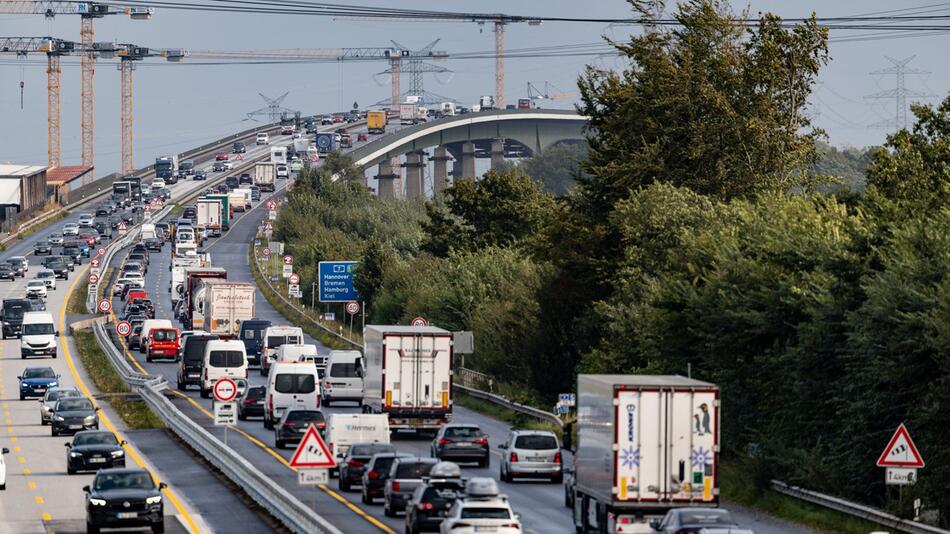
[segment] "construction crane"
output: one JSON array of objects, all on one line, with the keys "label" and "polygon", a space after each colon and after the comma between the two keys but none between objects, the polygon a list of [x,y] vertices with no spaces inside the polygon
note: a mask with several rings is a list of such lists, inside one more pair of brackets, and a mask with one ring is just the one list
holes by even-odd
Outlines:
[{"label": "construction crane", "polygon": [[395,21],[426,22],[444,23],[449,22],[460,22],[475,23],[481,26],[490,22],[493,26],[495,55],[495,105],[503,110],[506,106],[505,95],[505,77],[504,60],[505,42],[504,38],[505,26],[515,23],[526,23],[530,26],[538,26],[542,24],[542,20],[533,18],[500,14],[488,14],[475,17],[462,14],[448,14],[434,18],[399,15],[381,14],[377,15],[368,15],[337,17],[333,20],[350,20],[361,21],[385,19]]},{"label": "construction crane", "polygon": [[548,100],[558,100],[570,98],[578,95],[578,92],[564,92],[559,90],[558,88],[546,81],[544,81],[544,91],[539,90],[532,82],[527,82],[527,95],[529,100],[539,100],[543,99]]},{"label": "construction crane", "polygon": [[49,37],[0,37],[0,53],[10,53],[19,56],[31,54],[43,54],[47,55],[48,95],[48,167],[57,167],[61,165],[60,92],[60,82],[61,76],[60,59],[61,55],[68,55],[78,48],[77,43]]},{"label": "construction crane", "polygon": [[[152,17],[152,7],[124,6],[93,2],[37,1],[24,1],[0,0],[0,14],[34,14],[52,18],[59,14],[79,15],[81,19],[80,35],[83,52],[81,59],[81,81],[82,89],[81,96],[82,164],[91,168],[94,164],[94,65],[96,50],[94,39],[93,20],[109,15],[124,14],[135,20],[146,20]],[[93,181],[92,172],[88,172],[84,180]],[[53,138],[53,131],[48,135]]]}]

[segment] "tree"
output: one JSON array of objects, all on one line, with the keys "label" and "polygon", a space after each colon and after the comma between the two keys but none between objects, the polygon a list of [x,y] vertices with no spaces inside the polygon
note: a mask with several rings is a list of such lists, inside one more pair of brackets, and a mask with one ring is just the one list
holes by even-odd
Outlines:
[{"label": "tree", "polygon": [[354,274],[354,285],[366,306],[372,309],[379,291],[383,288],[384,274],[387,265],[393,261],[395,255],[391,248],[378,241],[373,240],[368,246]]},{"label": "tree", "polygon": [[587,147],[585,143],[562,143],[550,147],[521,162],[518,166],[532,178],[542,183],[545,191],[558,196],[564,196],[574,186],[576,177],[583,173],[582,162],[587,158]]}]

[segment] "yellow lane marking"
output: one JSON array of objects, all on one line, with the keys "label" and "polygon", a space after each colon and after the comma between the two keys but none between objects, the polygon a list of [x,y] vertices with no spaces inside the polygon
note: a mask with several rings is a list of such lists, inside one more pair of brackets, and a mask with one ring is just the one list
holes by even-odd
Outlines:
[{"label": "yellow lane marking", "polygon": [[15,436],[9,438],[11,442],[15,442],[17,441],[17,437]]},{"label": "yellow lane marking", "polygon": [[12,424],[12,419],[9,418],[5,418],[4,422],[7,424]]},{"label": "yellow lane marking", "polygon": [[37,486],[35,482],[31,481],[30,480],[27,484],[29,489],[36,489]]},{"label": "yellow lane marking", "polygon": [[27,468],[24,468],[23,470],[23,474],[25,475],[29,475],[31,474],[31,470]]},{"label": "yellow lane marking", "polygon": [[[95,400],[76,369],[65,336],[65,316],[66,308],[64,305],[60,311],[60,341],[67,364],[79,388],[87,398],[91,399],[94,404],[98,406],[98,402]],[[174,506],[184,519],[191,532],[198,533],[199,529],[193,519],[182,505],[177,496],[171,489],[165,488],[165,493]],[[122,446],[126,451],[140,467],[147,469],[146,465],[138,455],[129,445]],[[107,416],[100,411],[100,421],[117,436],[121,436]],[[76,276],[66,292],[64,303],[67,302],[77,283],[81,280],[83,276]],[[152,477],[157,481],[157,477],[151,472]]]},{"label": "yellow lane marking", "polygon": [[18,457],[18,462],[21,463],[25,463],[26,461],[25,457],[21,456]]},{"label": "yellow lane marking", "polygon": [[21,451],[21,447],[17,446],[15,447],[14,448],[14,452],[19,452]]},{"label": "yellow lane marking", "polygon": [[11,427],[7,427],[7,432],[9,433],[13,433],[14,431],[15,430]]},{"label": "yellow lane marking", "polygon": [[35,496],[35,502],[38,504],[42,504],[44,503],[44,499],[40,496]]},{"label": "yellow lane marking", "polygon": [[7,405],[9,404],[5,402],[1,404],[0,403],[0,407],[6,409],[10,406]]},{"label": "yellow lane marking", "polygon": [[47,521],[47,522],[52,520],[52,516],[48,513],[43,513],[42,516],[43,521]]},{"label": "yellow lane marking", "polygon": [[3,414],[4,417],[8,417],[10,415],[9,411],[4,411]]}]

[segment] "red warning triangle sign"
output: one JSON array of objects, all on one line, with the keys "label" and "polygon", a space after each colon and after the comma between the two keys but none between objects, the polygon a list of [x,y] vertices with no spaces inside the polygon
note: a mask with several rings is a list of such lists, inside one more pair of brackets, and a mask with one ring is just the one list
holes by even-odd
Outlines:
[{"label": "red warning triangle sign", "polygon": [[901,424],[889,442],[883,453],[877,461],[877,466],[882,467],[890,467],[923,468],[925,464],[919,452],[909,434],[904,424]]},{"label": "red warning triangle sign", "polygon": [[336,467],[336,462],[326,444],[313,425],[311,424],[296,450],[290,462],[290,466],[296,468],[331,468]]}]

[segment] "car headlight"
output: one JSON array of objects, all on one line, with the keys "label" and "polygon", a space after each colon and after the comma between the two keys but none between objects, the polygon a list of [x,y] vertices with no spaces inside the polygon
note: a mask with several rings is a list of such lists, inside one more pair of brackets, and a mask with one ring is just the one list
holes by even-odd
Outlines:
[{"label": "car headlight", "polygon": [[149,497],[146,500],[146,504],[157,504],[161,503],[162,499],[162,495],[155,495],[157,496]]},{"label": "car headlight", "polygon": [[74,458],[78,458],[82,456],[82,454],[78,452],[70,452],[70,457]]},{"label": "car headlight", "polygon": [[97,506],[106,506],[107,502],[103,499],[91,498],[89,500],[90,505]]},{"label": "car headlight", "polygon": [[57,415],[53,415],[52,418],[52,420],[59,422],[63,422],[65,419],[62,417]]},{"label": "car headlight", "polygon": [[84,418],[84,422],[88,424],[92,423],[96,420],[96,416],[92,415]]},{"label": "car headlight", "polygon": [[51,408],[49,406],[43,405],[41,408],[41,409],[44,414],[48,414],[51,412]]},{"label": "car headlight", "polygon": [[118,450],[116,451],[112,451],[111,454],[112,457],[116,458],[124,456],[124,450]]},{"label": "car headlight", "polygon": [[48,384],[48,387],[52,388],[54,387],[58,387],[58,382],[55,382],[55,381]]}]

